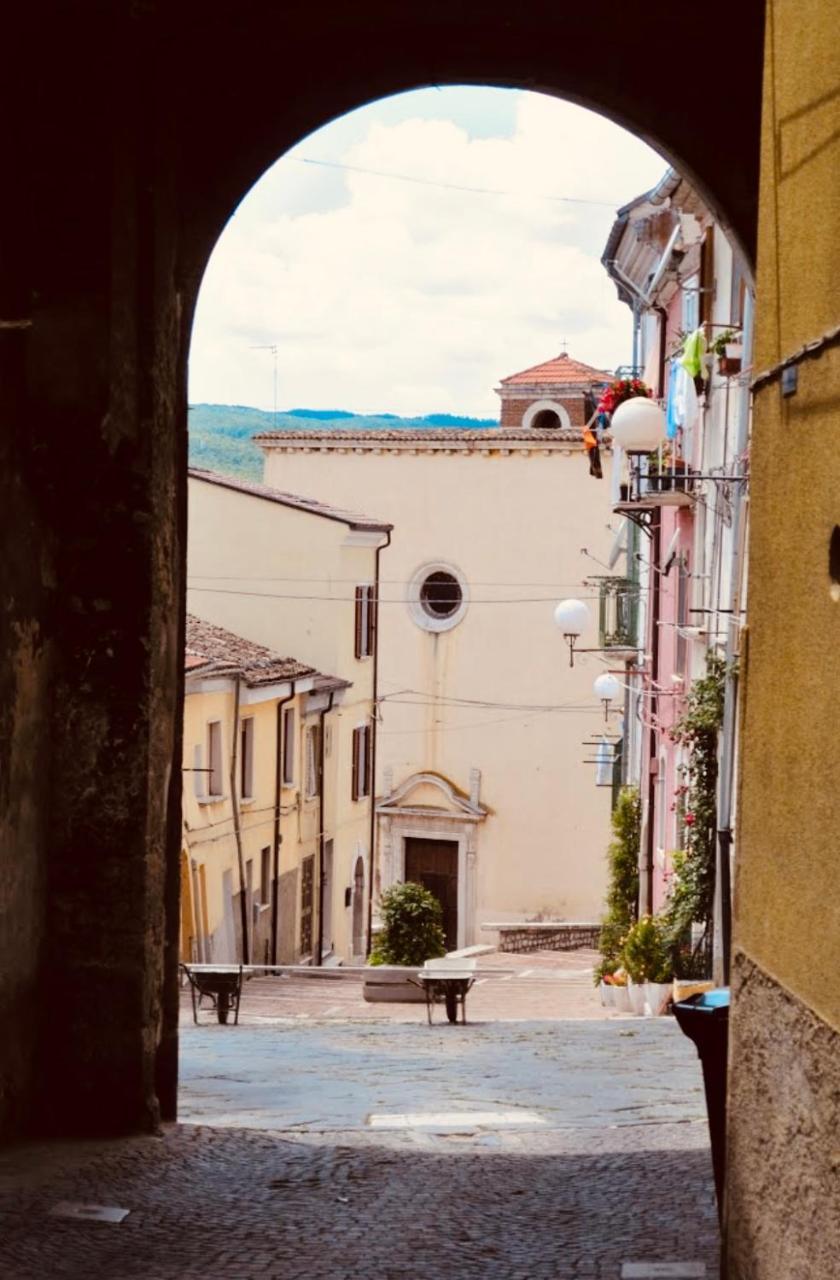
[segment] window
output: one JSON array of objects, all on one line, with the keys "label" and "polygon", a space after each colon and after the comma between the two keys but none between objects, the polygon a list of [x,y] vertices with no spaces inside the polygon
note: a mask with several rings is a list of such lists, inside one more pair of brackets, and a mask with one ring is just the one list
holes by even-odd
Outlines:
[{"label": "window", "polygon": [[194,794],[197,799],[201,799],[206,795],[205,774],[203,768],[203,750],[201,744],[195,744],[193,750],[193,772]]},{"label": "window", "polygon": [[681,557],[679,561],[677,593],[677,621],[675,661],[677,674],[685,677],[687,661],[687,641],[685,629],[688,624],[688,590],[690,577],[685,559]]},{"label": "window", "polygon": [[306,796],[310,798],[320,795],[321,790],[320,781],[320,729],[318,725],[308,727],[306,734],[306,782],[305,786]]},{"label": "window", "polygon": [[421,585],[420,592],[420,602],[425,611],[433,618],[449,618],[456,612],[462,601],[461,587],[453,574],[440,570],[428,575]]},{"label": "window", "polygon": [[352,799],[358,800],[371,794],[371,725],[363,725],[354,729],[353,734],[352,763]]},{"label": "window", "polygon": [[371,656],[374,648],[376,624],[376,611],[375,590],[372,585],[361,585],[356,587],[355,600],[355,658],[362,658]]},{"label": "window", "polygon": [[242,798],[249,798],[253,797],[254,767],[254,719],[251,717],[241,720],[240,731],[240,794]]},{"label": "window", "polygon": [[208,795],[213,796],[221,796],[223,792],[222,761],[222,728],[220,720],[208,723],[208,777]]},{"label": "window", "polygon": [[282,781],[284,786],[293,786],[295,779],[295,754],[296,720],[294,707],[284,710],[283,717],[282,742],[283,759],[282,766]]},{"label": "window", "polygon": [[458,569],[450,564],[439,562],[425,565],[416,572],[408,586],[409,611],[416,624],[426,631],[441,632],[449,630],[459,623],[466,612],[469,597],[466,581]]},{"label": "window", "polygon": [[261,855],[260,901],[263,906],[267,906],[271,904],[272,898],[271,875],[271,846],[262,847]]}]

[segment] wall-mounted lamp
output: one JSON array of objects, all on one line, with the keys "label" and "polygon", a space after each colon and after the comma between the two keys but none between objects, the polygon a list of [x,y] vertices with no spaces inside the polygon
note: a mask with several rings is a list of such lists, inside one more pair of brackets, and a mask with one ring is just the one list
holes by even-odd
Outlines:
[{"label": "wall-mounted lamp", "polygon": [[607,672],[598,676],[593,683],[593,693],[602,701],[604,708],[604,720],[608,722],[610,711],[610,704],[620,696],[622,685],[615,676]]},{"label": "wall-mounted lamp", "polygon": [[579,600],[571,598],[561,601],[554,610],[554,620],[568,644],[570,657],[569,665],[573,668],[576,642],[590,622],[590,613],[585,603]]}]

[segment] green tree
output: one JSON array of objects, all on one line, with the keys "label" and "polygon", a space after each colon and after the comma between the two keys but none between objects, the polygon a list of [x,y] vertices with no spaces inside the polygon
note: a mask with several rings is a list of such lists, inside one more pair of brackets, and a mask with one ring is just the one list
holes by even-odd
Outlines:
[{"label": "green tree", "polygon": [[638,870],[641,830],[641,803],[638,788],[624,787],[620,792],[612,817],[613,839],[608,848],[609,877],[606,901],[606,912],[602,925],[599,942],[602,960],[595,973],[596,983],[604,974],[614,971],[620,963],[625,936],[638,917],[639,874]]},{"label": "green tree", "polygon": [[420,884],[409,882],[394,885],[380,896],[380,912],[385,926],[375,939],[369,962],[374,965],[386,965],[421,966],[425,960],[441,956],[446,950],[442,922],[442,908],[436,897]]}]

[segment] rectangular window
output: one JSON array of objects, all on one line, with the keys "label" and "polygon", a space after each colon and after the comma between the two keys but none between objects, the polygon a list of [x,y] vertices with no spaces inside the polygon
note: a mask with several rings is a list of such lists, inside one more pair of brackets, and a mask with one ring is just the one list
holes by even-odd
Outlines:
[{"label": "rectangular window", "polygon": [[250,717],[241,721],[240,730],[240,794],[242,798],[251,798],[254,793],[253,789],[254,781],[254,719]]},{"label": "rectangular window", "polygon": [[284,710],[283,717],[282,746],[283,756],[282,779],[283,785],[292,786],[295,780],[296,718],[294,707]]},{"label": "rectangular window", "polygon": [[675,657],[676,673],[682,676],[686,675],[687,655],[687,639],[684,630],[688,624],[688,599],[689,577],[686,561],[684,557],[680,557],[678,565],[676,650]]},{"label": "rectangular window", "polygon": [[370,585],[361,585],[356,587],[355,600],[355,658],[362,658],[371,656],[374,650],[376,622],[376,607],[374,587]]},{"label": "rectangular window", "polygon": [[354,728],[353,735],[352,768],[352,796],[355,801],[370,795],[370,753],[371,731],[370,724]]},{"label": "rectangular window", "polygon": [[306,796],[310,798],[320,795],[320,729],[318,725],[313,725],[306,730]]},{"label": "rectangular window", "polygon": [[260,901],[263,906],[271,905],[272,897],[271,874],[271,846],[262,847],[261,855]]},{"label": "rectangular window", "polygon": [[220,720],[208,723],[208,766],[209,772],[206,776],[208,780],[208,796],[221,796],[223,792],[222,759],[222,726]]},{"label": "rectangular window", "polygon": [[194,794],[196,798],[200,799],[204,797],[206,793],[205,776],[203,769],[203,750],[201,744],[195,744],[193,750],[193,766]]}]

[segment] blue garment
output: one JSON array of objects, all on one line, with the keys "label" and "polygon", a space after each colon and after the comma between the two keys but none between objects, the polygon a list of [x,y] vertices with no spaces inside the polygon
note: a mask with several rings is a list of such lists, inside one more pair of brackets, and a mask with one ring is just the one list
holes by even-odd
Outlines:
[{"label": "blue garment", "polygon": [[680,365],[675,359],[670,365],[666,418],[666,430],[667,438],[672,440],[676,438],[681,421],[681,417],[678,406],[678,380],[680,372]]}]

